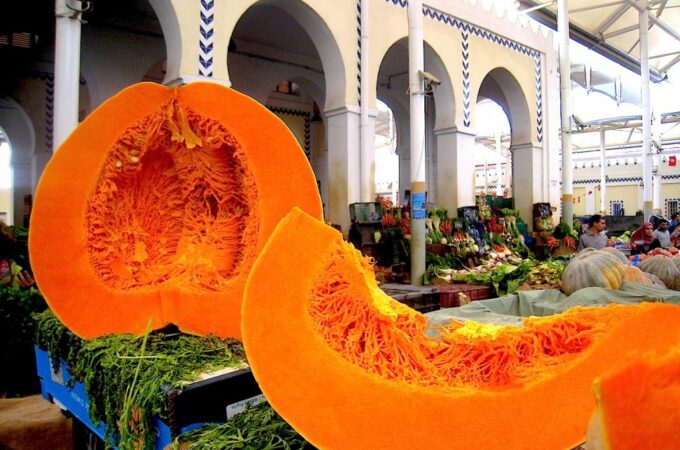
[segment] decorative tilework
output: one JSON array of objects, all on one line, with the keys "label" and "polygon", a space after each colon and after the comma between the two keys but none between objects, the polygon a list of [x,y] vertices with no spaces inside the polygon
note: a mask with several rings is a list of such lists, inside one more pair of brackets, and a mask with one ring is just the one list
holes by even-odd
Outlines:
[{"label": "decorative tilework", "polygon": [[543,139],[543,123],[542,100],[542,81],[541,58],[539,53],[535,53],[533,57],[535,62],[535,73],[536,113],[537,121],[536,126],[537,136],[537,140],[540,144]]},{"label": "decorative tilework", "polygon": [[215,0],[200,0],[200,36],[199,45],[200,49],[199,54],[199,75],[209,77],[213,77],[213,60],[214,38],[214,14]]},{"label": "decorative tilework", "polygon": [[[538,143],[542,142],[543,136],[542,100],[541,65],[541,54],[536,50],[480,27],[452,16],[446,13],[424,5],[422,9],[425,16],[458,29],[462,31],[464,42],[467,38],[466,35],[471,34],[525,55],[533,57],[535,61],[536,80],[537,123],[536,124]],[[408,4],[407,0],[384,0],[388,3],[405,8]],[[466,98],[465,91],[465,63],[464,66],[464,103],[469,101],[469,92]],[[468,110],[468,117],[466,117],[464,108],[464,125],[469,127],[470,121]],[[465,61],[465,54],[466,50],[464,46],[463,53],[463,61]],[[467,56],[469,62],[469,53]]]},{"label": "decorative tilework", "polygon": [[293,109],[286,108],[267,106],[269,110],[275,113],[303,117],[304,121],[304,152],[308,159],[311,159],[311,113],[307,111],[291,110]]},{"label": "decorative tilework", "polygon": [[361,106],[361,55],[362,51],[361,34],[361,25],[362,27],[361,18],[361,0],[357,0],[357,10],[356,14],[357,22],[357,36],[358,40],[357,42],[358,46],[357,51],[357,76],[358,102]]},{"label": "decorative tilework", "polygon": [[53,150],[53,135],[54,113],[54,75],[50,74],[46,79],[46,87],[45,110],[45,143],[46,151],[50,154]]},{"label": "decorative tilework", "polygon": [[462,38],[462,64],[463,86],[463,103],[464,126],[469,127],[471,123],[471,105],[470,82],[470,65],[469,42],[469,33],[463,30],[461,34]]}]

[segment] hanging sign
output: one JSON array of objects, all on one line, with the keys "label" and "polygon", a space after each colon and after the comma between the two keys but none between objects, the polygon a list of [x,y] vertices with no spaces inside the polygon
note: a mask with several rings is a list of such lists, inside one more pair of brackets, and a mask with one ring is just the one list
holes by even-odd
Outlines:
[{"label": "hanging sign", "polygon": [[423,192],[412,193],[411,201],[412,219],[425,219],[426,217],[425,204],[425,200],[426,194]]}]

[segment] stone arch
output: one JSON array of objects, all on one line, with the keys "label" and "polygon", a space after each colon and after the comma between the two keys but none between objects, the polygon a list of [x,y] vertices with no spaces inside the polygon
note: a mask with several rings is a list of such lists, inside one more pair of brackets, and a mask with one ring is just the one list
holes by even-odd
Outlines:
[{"label": "stone arch", "polygon": [[34,157],[36,142],[35,129],[29,116],[19,104],[10,97],[0,97],[0,125],[3,129],[10,144],[11,154],[11,164],[13,171],[12,192],[12,207],[13,223],[22,224],[21,219],[23,215],[23,201],[24,195],[31,194],[34,186],[34,175],[32,169],[32,161]]},{"label": "stone arch", "polygon": [[[428,197],[434,201],[438,201],[439,183],[438,154],[451,151],[450,147],[441,143],[437,136],[437,130],[454,128],[455,122],[455,101],[453,84],[443,60],[431,44],[424,40],[424,69],[442,82],[432,90],[433,104],[426,100],[425,136],[426,146]],[[377,87],[376,96],[387,103],[393,110],[397,124],[399,145],[398,150],[400,157],[400,189],[403,199],[403,190],[409,188],[410,173],[409,160],[409,125],[408,120],[409,98],[406,94],[408,86],[408,37],[399,37],[387,49],[383,55],[375,77]],[[406,113],[406,121],[400,121],[399,111],[389,103],[390,96]]]},{"label": "stone arch", "polygon": [[[321,62],[322,74],[316,82],[324,87],[324,101],[319,104],[325,110],[345,106],[346,83],[346,76],[345,63],[337,40],[328,25],[319,14],[302,0],[294,0],[283,2],[272,0],[259,0],[248,7],[228,31],[229,39],[233,36],[235,30],[238,25],[253,7],[266,6],[278,9],[298,23],[310,39],[314,46]],[[233,80],[233,75],[230,70],[229,78]]]},{"label": "stone arch", "polygon": [[[485,97],[494,100],[502,107],[509,119],[511,131],[511,138],[510,147],[512,162],[512,187],[515,209],[519,210],[522,217],[528,224],[531,219],[531,211],[533,203],[543,200],[543,185],[542,181],[543,165],[542,147],[534,145],[532,141],[532,121],[527,97],[521,85],[509,70],[503,67],[497,67],[488,72],[483,79],[477,97]],[[514,179],[523,181],[515,183]]]},{"label": "stone arch", "polygon": [[[442,58],[433,46],[425,39],[424,44],[424,69],[432,74],[440,80],[441,84],[437,86],[433,93],[435,104],[436,115],[435,130],[455,126],[455,98],[452,80]],[[390,66],[395,67],[404,66],[408,71],[408,62],[404,63],[408,58],[408,37],[402,36],[394,41],[379,58],[379,69],[372,74],[373,86],[378,86],[377,97],[382,98],[385,94],[386,84],[392,85],[392,80],[386,81],[383,74],[384,70],[390,70]],[[404,86],[403,92],[404,94],[408,85],[408,73],[398,72],[402,79],[398,85],[400,90]],[[390,58],[394,59],[395,54],[400,61],[390,61]],[[406,96],[406,107],[408,108],[408,97]],[[405,54],[406,59],[398,57]]]},{"label": "stone arch", "polygon": [[508,117],[511,129],[511,145],[526,144],[531,143],[531,138],[532,124],[528,100],[526,95],[519,82],[508,69],[501,67],[497,67],[488,72],[483,79],[478,92],[478,101],[480,97],[492,99],[501,106]]}]

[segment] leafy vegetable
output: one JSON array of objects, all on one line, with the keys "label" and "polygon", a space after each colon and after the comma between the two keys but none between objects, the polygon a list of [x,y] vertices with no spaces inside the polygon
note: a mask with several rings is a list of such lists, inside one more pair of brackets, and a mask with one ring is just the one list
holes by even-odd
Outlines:
[{"label": "leafy vegetable", "polygon": [[271,408],[268,403],[262,403],[239,414],[225,424],[208,424],[201,428],[180,435],[173,444],[173,450],[234,450],[238,449],[253,450],[267,449],[272,450],[314,449],[312,445],[307,442]]},{"label": "leafy vegetable", "polygon": [[151,419],[155,416],[166,420],[168,414],[165,394],[168,390],[179,389],[187,382],[195,380],[198,375],[226,367],[239,367],[246,360],[241,343],[232,339],[221,339],[214,336],[202,337],[164,331],[154,332],[144,337],[129,335],[110,335],[87,341],[82,340],[69,332],[49,310],[41,314],[37,336],[38,346],[49,351],[51,356],[59,355],[65,359],[73,376],[72,382],[79,381],[83,382],[90,401],[89,412],[94,423],[103,422],[107,425],[107,437],[121,449],[154,449],[156,430]]}]

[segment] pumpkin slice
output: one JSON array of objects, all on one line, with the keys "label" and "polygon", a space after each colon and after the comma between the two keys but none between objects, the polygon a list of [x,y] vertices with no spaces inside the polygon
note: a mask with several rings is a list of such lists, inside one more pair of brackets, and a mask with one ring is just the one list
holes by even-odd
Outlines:
[{"label": "pumpkin slice", "polygon": [[527,319],[523,327],[452,323],[438,329],[429,328],[425,317],[379,291],[370,262],[344,241],[338,232],[299,210],[294,210],[276,229],[251,271],[244,294],[242,332],[246,351],[256,379],[271,405],[298,431],[315,446],[326,449],[364,448],[369,449],[556,449],[571,448],[583,441],[594,404],[591,388],[595,377],[631,350],[643,348],[665,349],[680,340],[680,307],[662,304],[576,308],[557,316]]},{"label": "pumpkin slice", "polygon": [[674,351],[662,356],[645,354],[638,356],[633,360],[607,372],[595,381],[594,386],[597,405],[597,421],[589,432],[589,442],[593,434],[602,445],[594,448],[624,450],[655,449],[680,450],[680,438],[678,434],[680,427],[680,347]]},{"label": "pumpkin slice", "polygon": [[150,83],[140,83],[124,90],[100,106],[73,132],[48,163],[38,186],[30,226],[30,256],[38,285],[58,317],[80,337],[90,338],[109,333],[143,333],[150,318],[154,329],[173,323],[190,333],[240,337],[240,305],[245,281],[254,261],[278,221],[296,205],[320,219],[323,213],[314,175],[294,136],[279,119],[251,98],[214,83],[195,83],[176,89]]}]

